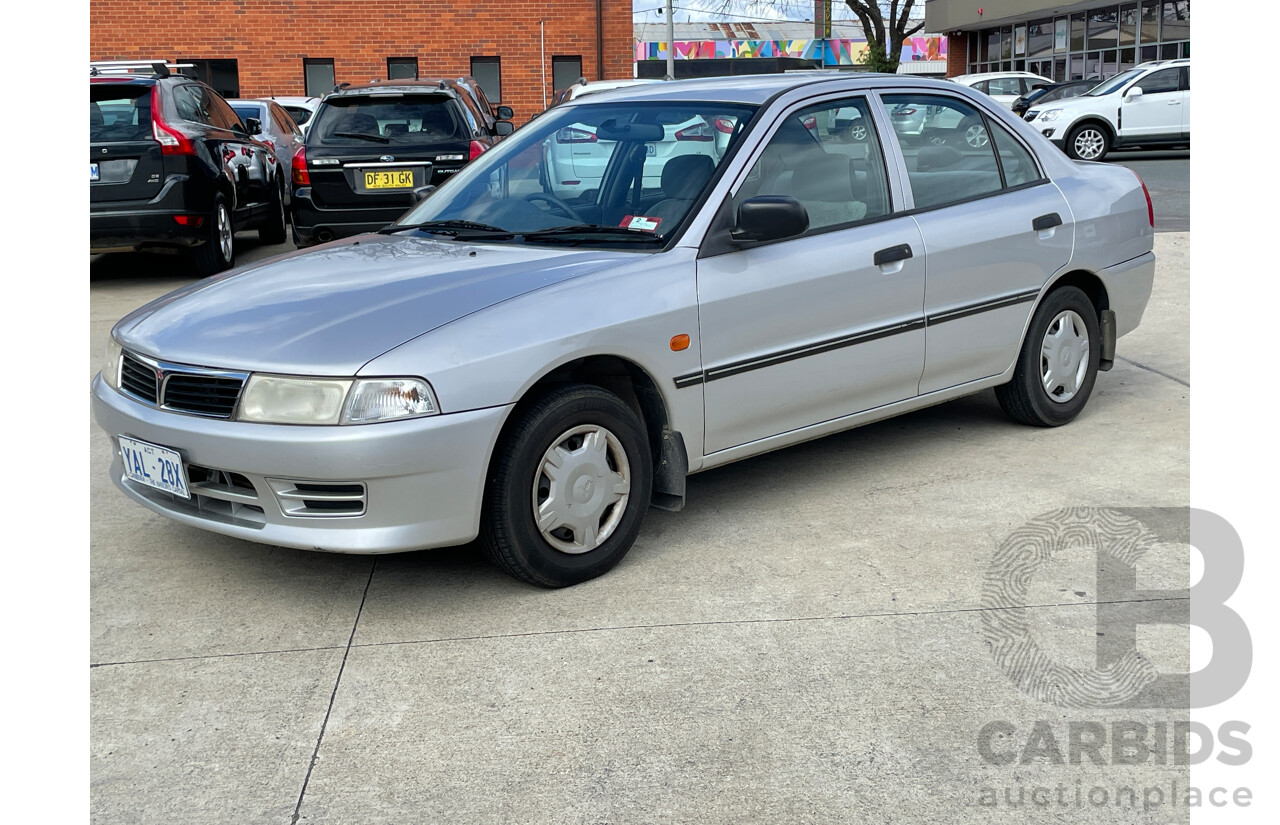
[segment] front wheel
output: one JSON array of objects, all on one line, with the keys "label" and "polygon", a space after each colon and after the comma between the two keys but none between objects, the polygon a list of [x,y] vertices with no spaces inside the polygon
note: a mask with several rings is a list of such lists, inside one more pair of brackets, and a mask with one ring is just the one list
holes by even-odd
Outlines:
[{"label": "front wheel", "polygon": [[507,574],[542,587],[563,587],[591,579],[608,571],[625,556],[638,534],[650,497],[652,462],[644,424],[619,397],[595,386],[573,385],[552,391],[523,412],[499,445],[492,462],[481,535],[487,553]]},{"label": "front wheel", "polygon": [[1017,422],[1034,426],[1060,426],[1073,420],[1085,406],[1096,381],[1100,352],[1100,331],[1096,310],[1087,296],[1077,287],[1063,287],[1050,292],[1035,312],[1010,382],[995,389],[1002,408],[1008,416]]},{"label": "front wheel", "polygon": [[1090,161],[1100,161],[1104,159],[1109,150],[1109,136],[1103,128],[1091,123],[1079,126],[1072,130],[1068,137],[1065,145],[1067,153],[1072,159]]}]

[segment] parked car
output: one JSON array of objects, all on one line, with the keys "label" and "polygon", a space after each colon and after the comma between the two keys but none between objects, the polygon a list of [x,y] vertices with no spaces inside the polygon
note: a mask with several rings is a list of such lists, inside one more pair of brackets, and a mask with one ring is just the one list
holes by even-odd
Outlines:
[{"label": "parked car", "polygon": [[359,85],[342,84],[322,100],[302,148],[292,157],[292,212],[295,244],[301,247],[378,229],[399,218],[434,186],[442,183],[512,131],[510,107],[500,106],[491,127],[478,112],[474,97],[452,79],[382,82]]},{"label": "parked car", "polygon": [[1037,129],[1074,159],[1101,162],[1112,149],[1190,145],[1190,101],[1189,58],[1145,63],[1103,82],[1079,97],[1040,106],[1034,104],[1025,117]]},{"label": "parked car", "polygon": [[264,243],[281,243],[287,240],[284,168],[270,149],[251,135],[258,122],[243,123],[227,102],[209,86],[170,71],[180,67],[162,62],[114,62],[90,63],[90,247],[94,253],[164,247],[192,250],[196,272],[205,277],[234,265],[234,231],[257,227]]},{"label": "parked car", "polygon": [[653,83],[663,82],[659,79],[647,78],[635,78],[589,81],[584,77],[580,77],[578,81],[563,89],[557,90],[553,93],[552,106],[587,95],[618,89]]},{"label": "parked car", "polygon": [[275,102],[284,108],[305,136],[311,119],[319,105],[321,98],[313,96],[278,96],[265,99]]},{"label": "parked car", "polygon": [[[990,388],[1013,421],[1044,427],[1064,425],[1080,414],[1122,337],[1140,324],[1155,268],[1152,203],[1137,175],[1124,167],[1073,163],[1009,109],[962,85],[920,78],[835,73],[693,80],[649,85],[557,105],[455,174],[395,224],[380,231],[262,262],[148,304],[122,319],[111,333],[105,365],[91,386],[95,416],[116,449],[110,476],[129,499],[181,523],[256,542],[333,552],[380,553],[461,544],[477,538],[501,568],[524,581],[554,588],[604,574],[628,553],[649,507],[683,508],[688,474]],[[547,176],[513,173],[561,130],[586,126],[610,149],[602,184],[591,198],[568,204],[546,186]],[[983,147],[904,146],[886,113],[904,103],[985,120],[990,138]],[[724,115],[747,125],[723,156],[666,152],[677,140],[669,126]],[[853,108],[874,129],[858,144],[831,128],[836,112]],[[656,187],[646,183],[650,145],[665,162]],[[327,134],[323,108],[311,137]]]},{"label": "parked car", "polygon": [[1103,82],[1098,79],[1087,79],[1062,82],[1036,88],[1015,100],[1011,106],[1012,110],[1019,116],[1025,116],[1032,105],[1042,106],[1057,100],[1063,100],[1077,97]]},{"label": "parked car", "polygon": [[992,97],[1007,106],[1011,106],[1020,96],[1028,94],[1036,88],[1053,84],[1051,79],[1030,72],[1014,71],[960,75],[949,79],[954,82],[973,88]]},{"label": "parked car", "polygon": [[[233,99],[227,101],[243,123],[248,124],[252,119],[259,123],[259,131],[249,130],[255,138],[269,147],[274,152],[281,169],[289,169],[294,155],[303,144],[303,134],[284,108],[271,100],[255,100]],[[285,187],[286,197],[286,205],[291,202],[290,187]]]}]

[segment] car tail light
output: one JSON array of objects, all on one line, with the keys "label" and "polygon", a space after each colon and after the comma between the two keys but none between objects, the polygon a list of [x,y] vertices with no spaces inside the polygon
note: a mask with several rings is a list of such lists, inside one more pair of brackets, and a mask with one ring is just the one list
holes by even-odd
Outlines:
[{"label": "car tail light", "polygon": [[294,184],[302,186],[309,186],[311,183],[307,167],[306,154],[306,147],[304,146],[299,148],[292,158],[291,165],[291,179]]},{"label": "car tail light", "polygon": [[274,141],[269,139],[262,139],[261,142],[263,143],[270,149],[274,152],[275,148]]},{"label": "car tail light", "polygon": [[161,101],[158,86],[152,88],[151,97],[151,105],[153,132],[154,139],[161,145],[162,155],[195,155],[195,143],[182,132],[168,125],[163,119],[161,112]]},{"label": "car tail light", "polygon": [[1154,229],[1154,211],[1153,202],[1149,192],[1139,174],[1135,170],[1134,174],[1138,179],[1147,202],[1149,223],[1152,229]]},{"label": "car tail light", "polygon": [[198,228],[203,224],[203,216],[195,215],[173,215],[175,222],[183,226],[188,226]]},{"label": "car tail light", "polygon": [[488,147],[480,141],[476,140],[472,140],[470,143],[468,161],[473,161],[483,153]]},{"label": "car tail light", "polygon": [[715,127],[719,132],[728,134],[732,133],[736,125],[734,121],[728,118],[722,117],[716,117],[713,122]]},{"label": "car tail light", "polygon": [[712,127],[706,122],[675,132],[675,139],[679,141],[712,141],[714,138],[714,133]]},{"label": "car tail light", "polygon": [[908,117],[916,113],[916,108],[911,107],[910,107],[896,109],[892,114],[893,117]]},{"label": "car tail light", "polygon": [[556,142],[562,144],[585,143],[592,143],[597,142],[597,138],[595,134],[585,130],[572,127],[566,127],[559,130],[556,134]]},{"label": "car tail light", "polygon": [[802,118],[802,125],[808,130],[813,131],[817,129],[818,125],[816,117],[812,115]]}]

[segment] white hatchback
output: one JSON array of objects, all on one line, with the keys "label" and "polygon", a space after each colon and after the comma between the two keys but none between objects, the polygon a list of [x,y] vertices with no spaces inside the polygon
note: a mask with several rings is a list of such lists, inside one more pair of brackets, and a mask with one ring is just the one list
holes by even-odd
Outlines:
[{"label": "white hatchback", "polygon": [[1053,84],[1051,79],[1032,73],[1020,71],[986,73],[962,75],[950,78],[953,81],[977,90],[992,97],[1009,108],[1019,97],[1028,93],[1039,86]]}]

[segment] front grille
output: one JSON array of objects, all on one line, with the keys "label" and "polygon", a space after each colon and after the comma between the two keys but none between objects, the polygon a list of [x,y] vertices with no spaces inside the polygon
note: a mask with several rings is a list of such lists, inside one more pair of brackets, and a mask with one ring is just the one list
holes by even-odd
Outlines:
[{"label": "front grille", "polygon": [[184,464],[191,498],[187,499],[142,485],[127,482],[132,490],[169,510],[216,522],[257,529],[261,529],[266,523],[263,507],[259,503],[257,491],[251,481],[242,474],[190,464]]},{"label": "front grille", "polygon": [[249,374],[240,372],[164,362],[125,351],[122,356],[120,375],[120,389],[145,403],[168,410],[207,417],[231,418]]},{"label": "front grille", "polygon": [[274,493],[284,515],[295,517],[352,517],[364,515],[367,505],[365,484],[349,482],[298,481],[268,478],[267,482]]},{"label": "front grille", "polygon": [[120,375],[120,385],[122,389],[142,400],[152,404],[157,403],[157,388],[158,384],[156,370],[127,352],[123,354]]},{"label": "front grille", "polygon": [[164,407],[171,410],[224,418],[231,417],[244,382],[240,379],[174,373],[168,375],[164,387]]}]

